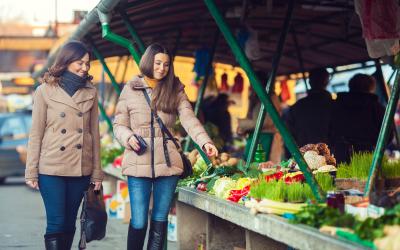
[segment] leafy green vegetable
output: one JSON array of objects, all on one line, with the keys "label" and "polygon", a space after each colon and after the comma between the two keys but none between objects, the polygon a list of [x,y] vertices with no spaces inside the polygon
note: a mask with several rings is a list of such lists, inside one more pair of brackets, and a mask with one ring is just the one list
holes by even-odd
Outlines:
[{"label": "leafy green vegetable", "polygon": [[304,190],[302,190],[306,187],[302,183],[296,182],[291,184],[287,186],[287,201],[290,202],[303,202],[306,198],[304,194]]},{"label": "leafy green vegetable", "polygon": [[355,224],[355,216],[348,214],[343,214],[337,209],[332,208],[328,207],[324,207],[319,205],[309,205],[301,210],[294,218],[289,221],[296,224],[305,224],[317,228],[319,228],[324,225],[341,227],[345,227],[352,228]]},{"label": "leafy green vegetable", "polygon": [[216,181],[221,177],[218,176],[213,177],[208,183],[207,186],[207,190],[211,190],[209,191],[213,190],[214,185]]},{"label": "leafy green vegetable", "polygon": [[319,228],[324,225],[339,227],[344,227],[354,229],[355,234],[359,236],[361,239],[366,240],[373,241],[374,239],[383,237],[384,233],[383,229],[385,225],[400,225],[400,203],[393,208],[388,210],[379,218],[368,218],[362,221],[356,219],[353,215],[340,213],[338,209],[334,209],[329,207],[325,207],[318,205],[311,205],[304,208],[291,219],[290,222],[298,224],[299,223],[308,225],[317,228]]},{"label": "leafy green vegetable", "polygon": [[116,157],[122,155],[124,151],[124,148],[122,147],[102,147],[101,150],[101,166],[104,167],[113,162]]},{"label": "leafy green vegetable", "polygon": [[326,192],[331,190],[335,190],[335,186],[333,184],[333,180],[332,176],[328,173],[317,173],[315,176],[315,178],[320,187],[321,187],[322,191],[326,193]]},{"label": "leafy green vegetable", "polygon": [[[349,164],[339,164],[337,172],[337,178],[356,178],[362,180],[366,180],[368,177],[373,158],[373,154],[364,152],[362,153],[356,153],[353,155]],[[389,161],[387,157],[385,156],[382,161],[382,168],[383,176],[387,178],[396,178],[400,177],[400,161]]]},{"label": "leafy green vegetable", "polygon": [[235,188],[237,182],[228,177],[223,177],[216,180],[212,189],[217,197],[225,199],[229,196],[229,191]]}]

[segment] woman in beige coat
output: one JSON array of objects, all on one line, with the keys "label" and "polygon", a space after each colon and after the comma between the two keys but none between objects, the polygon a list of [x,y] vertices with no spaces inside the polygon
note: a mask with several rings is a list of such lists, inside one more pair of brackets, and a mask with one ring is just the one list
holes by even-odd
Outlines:
[{"label": "woman in beige coat", "polygon": [[[194,114],[192,108],[184,91],[184,87],[174,74],[174,70],[170,54],[167,49],[158,44],[152,44],[146,50],[140,62],[139,68],[142,74],[126,84],[121,94],[117,105],[114,123],[114,132],[116,137],[125,148],[122,164],[123,174],[128,176],[128,187],[131,204],[131,220],[128,233],[127,249],[142,250],[147,228],[150,195],[153,191],[153,205],[149,235],[149,239],[147,249],[163,249],[163,245],[166,234],[167,222],[167,217],[178,179],[183,170],[183,164],[178,151],[171,139],[164,133],[154,115],[159,116],[167,129],[171,130],[178,116],[184,128],[196,143],[205,150],[209,156],[217,155],[218,151]],[[148,146],[144,153],[139,153],[140,147],[138,138],[142,138]],[[146,99],[146,94],[151,100],[151,108]]]},{"label": "woman in beige coat", "polygon": [[36,90],[34,94],[32,121],[32,126],[29,138],[25,177],[27,185],[33,188],[39,188],[46,209],[47,223],[45,238],[46,249],[70,249],[75,231],[77,212],[83,197],[83,192],[87,190],[90,182],[95,183],[95,189],[100,189],[103,176],[100,166],[98,110],[97,105],[97,92],[95,88],[89,81],[93,78],[88,74],[89,66],[89,52],[83,43],[75,41],[66,44],[59,53],[54,64],[45,75],[42,83]]}]

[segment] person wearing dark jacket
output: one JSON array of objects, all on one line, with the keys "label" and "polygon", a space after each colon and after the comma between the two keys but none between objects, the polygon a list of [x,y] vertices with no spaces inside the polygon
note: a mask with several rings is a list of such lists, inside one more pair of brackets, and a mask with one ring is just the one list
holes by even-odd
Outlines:
[{"label": "person wearing dark jacket", "polygon": [[378,96],[374,94],[376,86],[375,79],[369,75],[361,74],[356,74],[349,82],[349,92],[343,93],[338,93],[337,98],[333,107],[331,132],[330,133],[332,150],[338,163],[343,162],[349,162],[352,154],[358,152],[373,151],[375,147],[385,111],[384,107],[378,102]]},{"label": "person wearing dark jacket", "polygon": [[329,74],[326,69],[321,68],[310,71],[309,80],[311,88],[306,98],[301,99],[289,109],[286,118],[287,125],[295,140],[300,147],[310,143],[314,144],[317,143],[328,143],[329,137],[329,126],[331,118],[331,110],[333,102],[331,95],[326,89],[329,81]]}]

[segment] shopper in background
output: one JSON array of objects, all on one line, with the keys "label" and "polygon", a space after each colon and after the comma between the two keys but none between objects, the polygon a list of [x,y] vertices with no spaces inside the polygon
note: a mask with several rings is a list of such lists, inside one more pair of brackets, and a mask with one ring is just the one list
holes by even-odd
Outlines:
[{"label": "shopper in background", "polygon": [[103,175],[100,165],[100,145],[97,100],[97,90],[91,83],[92,76],[88,74],[90,66],[89,50],[81,42],[73,41],[63,46],[56,59],[54,64],[45,75],[42,84],[35,90],[32,117],[32,126],[29,138],[25,177],[27,185],[33,188],[39,188],[46,210],[47,224],[45,237],[45,246],[47,250],[71,249],[74,235],[77,212],[83,197],[84,191],[88,189],[90,182],[94,182],[96,191],[100,189]]},{"label": "shopper in background", "polygon": [[[283,151],[283,142],[282,138],[280,134],[275,127],[271,118],[267,112],[259,138],[258,142],[262,144],[263,150],[266,152],[267,158],[266,160],[271,161],[275,163],[280,163]],[[249,100],[249,106],[246,118],[238,120],[238,126],[237,131],[238,135],[248,135],[247,141],[243,158],[246,160],[250,149],[251,142],[261,106],[261,103],[257,95],[252,88]],[[275,89],[273,88],[270,94],[270,97],[274,106],[277,110],[280,115],[281,113],[281,109],[279,97],[275,93]],[[261,71],[257,71],[256,73],[258,77],[264,88],[266,86],[268,78],[267,74]]]},{"label": "shopper in background", "polygon": [[375,79],[371,76],[363,74],[356,74],[349,80],[349,92],[343,93],[338,93],[337,98],[333,106],[331,134],[330,132],[332,150],[338,163],[343,162],[349,162],[353,153],[366,151],[371,152],[374,150],[382,123],[385,110],[383,106],[378,101],[378,97],[375,93],[376,85]]},{"label": "shopper in background", "polygon": [[[139,67],[142,74],[135,77],[127,83],[120,96],[117,106],[114,124],[115,135],[125,149],[122,165],[122,173],[128,177],[128,185],[131,207],[131,219],[128,232],[127,249],[142,250],[147,229],[150,195],[153,191],[153,204],[147,250],[163,249],[167,227],[167,217],[179,177],[183,170],[183,165],[179,152],[172,141],[164,139],[163,131],[154,116],[159,116],[167,128],[171,132],[178,115],[182,125],[194,141],[210,156],[215,156],[219,153],[199,121],[194,114],[190,103],[184,91],[184,87],[174,73],[173,61],[170,52],[164,47],[158,44],[152,44],[146,50],[141,59]],[[148,146],[146,151],[142,154],[135,153],[141,148],[137,137],[141,136]],[[151,97],[151,110],[147,102],[144,90]]]},{"label": "shopper in background", "polygon": [[289,129],[298,145],[301,147],[307,144],[324,143],[328,144],[329,138],[329,128],[331,120],[331,113],[333,102],[332,96],[326,89],[329,82],[329,74],[327,70],[322,68],[309,71],[309,82],[311,89],[306,97],[299,100],[290,108],[285,118]]},{"label": "shopper in background", "polygon": [[231,115],[228,110],[229,106],[234,103],[229,99],[229,95],[222,93],[215,97],[207,108],[205,108],[204,113],[205,121],[212,123],[218,127],[219,134],[224,144],[223,151],[227,151],[232,142],[232,132],[231,119]]}]

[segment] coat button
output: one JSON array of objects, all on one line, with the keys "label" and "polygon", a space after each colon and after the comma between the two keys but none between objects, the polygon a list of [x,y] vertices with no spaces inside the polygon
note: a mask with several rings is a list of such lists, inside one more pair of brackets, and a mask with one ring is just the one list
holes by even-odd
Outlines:
[{"label": "coat button", "polygon": [[78,144],[76,145],[77,149],[81,149],[82,147],[82,145],[80,144]]},{"label": "coat button", "polygon": [[62,145],[60,148],[61,151],[64,151],[65,149],[64,145],[63,147]]},{"label": "coat button", "polygon": [[82,111],[81,113],[80,111],[77,115],[80,117],[84,116],[83,115]]},{"label": "coat button", "polygon": [[63,134],[67,133],[66,132],[66,129],[62,129],[61,132]]},{"label": "coat button", "polygon": [[61,112],[60,115],[60,117],[65,117],[67,115],[63,112]]},{"label": "coat button", "polygon": [[82,133],[83,131],[83,129],[79,128],[78,131],[78,133]]}]

